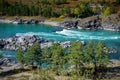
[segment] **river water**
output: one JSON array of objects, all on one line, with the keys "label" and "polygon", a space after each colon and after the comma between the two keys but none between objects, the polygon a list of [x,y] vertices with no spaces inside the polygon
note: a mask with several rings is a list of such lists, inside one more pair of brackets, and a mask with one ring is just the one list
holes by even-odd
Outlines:
[{"label": "river water", "polygon": [[[108,47],[113,48],[118,50],[118,53],[114,54],[110,54],[110,58],[113,59],[119,59],[120,57],[120,32],[114,32],[101,30],[97,31],[93,31],[79,30],[74,29],[66,30],[59,27],[55,27],[46,25],[39,24],[39,25],[32,24],[34,25],[28,24],[19,24],[21,25],[13,24],[0,24],[0,39],[11,37],[17,35],[38,35],[38,36],[48,40],[61,41],[72,41],[81,40],[87,42],[91,40],[95,40],[93,41],[97,42],[101,40],[103,40],[106,44]],[[13,51],[0,50],[0,54],[1,52],[5,57],[9,57],[13,59],[13,60],[15,59],[15,55],[16,53],[17,52]]]}]

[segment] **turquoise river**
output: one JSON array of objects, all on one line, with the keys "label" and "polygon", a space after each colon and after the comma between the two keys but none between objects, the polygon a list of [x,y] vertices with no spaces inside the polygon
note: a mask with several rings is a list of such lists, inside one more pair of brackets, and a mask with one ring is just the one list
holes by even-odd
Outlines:
[{"label": "turquoise river", "polygon": [[[23,24],[18,25],[12,24],[0,24],[0,39],[11,37],[17,35],[38,35],[38,36],[48,40],[61,41],[74,41],[79,40],[87,42],[91,40],[95,40],[93,41],[98,42],[99,40],[103,40],[109,48],[113,48],[118,50],[118,53],[114,54],[110,54],[110,58],[113,59],[119,59],[120,57],[120,32],[103,31],[103,30],[98,31],[94,31],[78,30],[74,29],[68,30],[63,29],[59,27],[55,27],[46,25],[40,25],[42,24],[37,25],[25,24],[27,25]],[[13,51],[0,50],[0,53],[2,53],[4,57],[10,57],[11,59],[15,59],[15,55],[16,53],[17,52]]]}]

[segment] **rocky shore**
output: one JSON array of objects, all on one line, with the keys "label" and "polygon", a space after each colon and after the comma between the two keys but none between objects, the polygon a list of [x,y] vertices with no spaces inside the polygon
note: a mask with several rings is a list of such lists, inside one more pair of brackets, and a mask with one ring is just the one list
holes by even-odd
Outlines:
[{"label": "rocky shore", "polygon": [[7,58],[0,58],[0,67],[5,66],[7,66],[5,67],[13,65],[17,62],[11,60]]},{"label": "rocky shore", "polygon": [[43,22],[42,20],[38,20],[32,19],[28,20],[16,19],[18,18],[10,20],[3,18],[1,18],[0,21],[0,23],[11,24],[38,24],[39,22]]},{"label": "rocky shore", "polygon": [[58,22],[46,20],[40,20],[32,19],[24,20],[16,18],[11,20],[6,19],[4,18],[0,18],[0,23],[13,24],[42,24],[54,26],[58,26],[66,29],[73,28],[79,29],[90,30],[103,30],[116,31],[120,31],[120,14],[113,14],[105,18],[102,18],[101,15],[98,15],[85,18],[81,19],[80,18],[76,19],[72,19],[62,22]]},{"label": "rocky shore", "polygon": [[[34,44],[39,44],[43,50],[45,47],[49,47],[53,45],[53,43],[59,43],[63,48],[67,48],[71,46],[71,41],[66,41],[62,42],[58,41],[54,41],[46,40],[35,35],[18,35],[8,38],[4,39],[0,39],[0,49],[9,50],[14,50],[15,51],[19,49],[20,48],[22,48],[23,51],[25,51],[31,46]],[[113,49],[109,49],[107,53],[109,54],[113,53],[117,53],[117,50]],[[85,45],[87,44],[83,41],[80,42],[84,45]],[[80,40],[75,40],[78,41]]]},{"label": "rocky shore", "polygon": [[12,59],[4,58],[0,58],[0,75],[3,76],[1,74],[5,72],[12,71],[10,70],[20,69],[21,68],[21,64],[17,62],[10,60]]},{"label": "rocky shore", "polygon": [[88,17],[87,18],[79,19],[74,20],[66,21],[60,24],[61,27],[67,28],[70,29],[68,28],[73,28],[87,30],[103,30],[116,31],[120,31],[120,14],[113,14],[105,18],[102,18],[100,15]]},{"label": "rocky shore", "polygon": [[116,31],[120,31],[120,15],[116,14],[113,14],[109,16],[103,20],[102,21],[102,25],[104,29],[105,30]]},{"label": "rocky shore", "polygon": [[[31,46],[34,44],[39,44],[40,45],[42,49],[48,46],[49,47],[54,43],[58,43],[63,47],[65,48],[70,47],[70,43],[72,43],[70,41],[60,42],[52,41],[43,39],[38,37],[39,36],[33,35],[28,35],[30,36],[26,35],[22,36],[17,35],[6,39],[0,39],[0,47],[1,49],[10,50],[16,50],[21,47],[23,51],[25,51]],[[86,44],[84,43],[86,42],[82,41],[83,44]]]}]

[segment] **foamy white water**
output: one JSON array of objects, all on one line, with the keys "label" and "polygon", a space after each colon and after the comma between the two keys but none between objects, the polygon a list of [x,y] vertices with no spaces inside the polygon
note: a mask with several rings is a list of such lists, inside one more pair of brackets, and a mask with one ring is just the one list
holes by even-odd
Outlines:
[{"label": "foamy white water", "polygon": [[44,32],[33,32],[21,33],[17,33],[16,36],[28,36],[37,35],[44,38],[50,38],[48,39],[52,38],[50,39],[59,38],[64,38],[73,39],[88,40],[111,40],[120,39],[120,36],[116,35],[107,35],[103,33],[97,33],[97,34],[90,32],[82,32],[78,31],[70,30],[63,29],[62,31],[58,31],[50,33]]},{"label": "foamy white water", "polygon": [[90,39],[95,40],[108,40],[112,39],[112,40],[116,39],[120,39],[120,36],[116,35],[118,36],[114,35],[107,35],[103,33],[99,33],[95,34],[92,32],[82,32],[78,31],[70,30],[63,29],[63,31],[56,31],[57,34],[65,35],[65,36],[73,38],[76,38],[88,40]]}]

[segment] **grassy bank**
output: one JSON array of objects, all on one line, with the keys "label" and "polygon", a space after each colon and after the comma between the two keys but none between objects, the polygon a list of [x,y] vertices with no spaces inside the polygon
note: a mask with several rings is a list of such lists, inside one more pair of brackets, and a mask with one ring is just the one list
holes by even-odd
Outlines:
[{"label": "grassy bank", "polygon": [[[60,75],[56,75],[55,72],[51,71],[52,70],[42,69],[32,69],[28,71],[26,71],[20,70],[22,71],[18,70],[19,71],[16,70],[12,72],[11,73],[13,73],[13,74],[12,75],[9,73],[4,77],[0,77],[0,80],[30,80],[28,79],[33,80],[86,80],[85,77],[81,76],[78,77],[74,75],[72,76]],[[105,76],[107,76],[101,79],[102,80],[120,80],[120,69],[118,71],[118,68],[120,68],[120,65],[119,67],[110,68],[108,68],[112,70],[111,71],[106,73],[107,74],[102,75]],[[15,72],[17,73],[14,73],[13,72]]]}]

